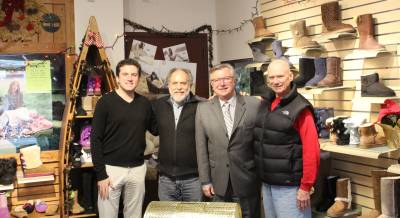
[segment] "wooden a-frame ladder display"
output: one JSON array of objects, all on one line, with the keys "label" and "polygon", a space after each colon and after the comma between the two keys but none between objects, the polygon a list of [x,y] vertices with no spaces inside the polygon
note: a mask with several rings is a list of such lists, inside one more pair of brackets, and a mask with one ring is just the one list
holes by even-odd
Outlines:
[{"label": "wooden a-frame ladder display", "polygon": [[106,55],[103,43],[99,33],[98,26],[95,17],[91,16],[89,22],[89,24],[82,42],[82,46],[78,61],[75,63],[73,75],[71,75],[69,96],[67,96],[63,117],[63,125],[61,130],[59,155],[60,159],[59,164],[60,180],[59,184],[60,202],[60,217],[78,217],[83,216],[88,217],[88,214],[76,215],[69,213],[70,202],[69,201],[69,173],[73,167],[69,158],[70,147],[71,143],[79,137],[74,131],[74,128],[85,120],[91,121],[92,115],[78,116],[76,112],[77,108],[77,101],[78,101],[87,94],[84,92],[86,84],[84,84],[88,77],[88,71],[93,70],[95,67],[97,73],[100,72],[103,84],[101,92],[103,94],[115,89],[116,85],[115,77],[111,69],[109,61]]}]

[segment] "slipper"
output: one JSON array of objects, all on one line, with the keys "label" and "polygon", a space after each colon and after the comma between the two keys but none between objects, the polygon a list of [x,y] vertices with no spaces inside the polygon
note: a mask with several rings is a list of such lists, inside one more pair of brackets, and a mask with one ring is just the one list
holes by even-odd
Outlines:
[{"label": "slipper", "polygon": [[33,212],[34,208],[33,202],[34,201],[30,200],[29,201],[25,203],[22,207],[28,214]]},{"label": "slipper", "polygon": [[28,218],[28,213],[24,210],[22,211],[11,211],[10,213],[13,217],[20,218]]},{"label": "slipper", "polygon": [[42,213],[46,212],[46,211],[48,207],[48,205],[43,201],[39,199],[37,201],[36,199],[35,205],[35,209],[38,213]]},{"label": "slipper", "polygon": [[48,204],[48,207],[45,212],[45,215],[48,216],[56,215],[58,211],[59,205],[57,204]]}]

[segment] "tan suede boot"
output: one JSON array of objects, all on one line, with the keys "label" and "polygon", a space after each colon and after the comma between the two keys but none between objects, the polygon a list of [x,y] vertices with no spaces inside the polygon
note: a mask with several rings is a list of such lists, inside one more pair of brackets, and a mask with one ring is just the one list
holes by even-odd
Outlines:
[{"label": "tan suede boot", "polygon": [[378,125],[382,127],[384,133],[387,141],[387,146],[390,148],[397,149],[395,148],[400,148],[400,128],[396,125],[393,127],[389,125],[380,123],[377,123]]},{"label": "tan suede boot", "polygon": [[379,50],[384,49],[384,47],[378,43],[374,37],[374,33],[375,34],[373,21],[372,14],[366,14],[362,15],[357,16],[357,24],[359,35],[359,49],[371,49],[375,50],[375,49]]},{"label": "tan suede boot", "polygon": [[79,204],[78,199],[78,192],[76,189],[74,192],[73,190],[71,194],[72,200],[72,204],[70,208],[70,212],[73,214],[79,214],[84,212],[86,210]]},{"label": "tan suede boot", "polygon": [[307,48],[316,48],[320,47],[318,43],[314,41],[311,40],[307,33],[305,20],[300,20],[290,25],[290,27],[293,37],[293,47],[298,48],[302,48],[300,49]]},{"label": "tan suede boot", "polygon": [[374,202],[375,209],[366,214],[362,214],[362,216],[358,216],[358,218],[377,218],[381,213],[381,186],[380,182],[382,177],[396,176],[397,174],[392,173],[388,172],[385,170],[372,170],[371,172],[371,176],[373,188],[373,192]]},{"label": "tan suede boot", "polygon": [[344,215],[351,207],[352,196],[351,195],[351,188],[350,179],[348,178],[342,178],[337,181],[336,186],[336,195],[335,202],[327,211],[327,215],[331,217],[339,217]]},{"label": "tan suede boot", "polygon": [[265,21],[263,17],[262,16],[258,16],[253,18],[252,22],[255,29],[255,38],[264,36],[265,37],[274,37],[274,34],[268,30],[266,29],[265,25]]},{"label": "tan suede boot", "polygon": [[360,125],[358,130],[360,135],[360,142],[359,147],[362,148],[366,149],[370,148],[377,147],[381,146],[386,143],[386,139],[383,135],[379,134],[378,133],[375,128],[375,124],[371,123],[366,123],[361,125]]},{"label": "tan suede boot", "polygon": [[339,4],[337,1],[333,1],[321,5],[321,12],[323,24],[323,28],[322,30],[323,34],[326,33],[330,33],[355,32],[355,30],[353,26],[349,24],[343,24],[340,19],[340,11]]}]

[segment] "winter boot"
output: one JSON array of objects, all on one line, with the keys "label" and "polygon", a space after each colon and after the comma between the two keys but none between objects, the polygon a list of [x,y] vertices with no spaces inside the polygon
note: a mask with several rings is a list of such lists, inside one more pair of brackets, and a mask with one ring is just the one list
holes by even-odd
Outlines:
[{"label": "winter boot", "polygon": [[379,50],[384,49],[384,47],[378,43],[374,37],[374,33],[375,34],[373,21],[372,14],[366,14],[362,15],[357,16],[357,24],[359,35],[359,49],[375,49]]},{"label": "winter boot", "polygon": [[376,147],[381,146],[386,143],[386,141],[385,137],[378,133],[375,128],[375,124],[371,123],[367,123],[359,125],[359,129],[358,129],[360,137],[360,142],[359,147],[362,148],[366,149]]},{"label": "winter boot", "polygon": [[28,147],[22,148],[20,150],[21,159],[23,159],[24,169],[32,169],[40,167],[43,164],[40,157],[41,150],[39,146],[37,145],[33,145]]},{"label": "winter boot", "polygon": [[71,148],[70,150],[71,154],[71,158],[72,166],[76,168],[82,167],[81,166],[81,158],[82,154],[81,149],[82,151],[82,146],[78,143],[74,142],[71,144]]},{"label": "winter boot", "polygon": [[336,195],[336,186],[337,180],[340,178],[337,176],[329,176],[327,177],[326,178],[326,182],[327,194],[328,195],[324,196],[324,201],[322,201],[318,206],[317,204],[316,210],[320,212],[326,212],[328,208],[329,208],[334,204]]},{"label": "winter boot", "polygon": [[71,191],[71,201],[72,199],[71,204],[72,204],[70,208],[70,212],[73,214],[79,214],[84,212],[84,208],[78,203],[78,192],[76,189],[75,191]]},{"label": "winter boot", "polygon": [[262,42],[257,42],[250,44],[250,45],[252,52],[253,56],[253,60],[256,62],[263,62],[263,63],[271,61],[270,60],[270,59],[265,53],[266,48],[267,44],[266,41],[260,41]]},{"label": "winter boot", "polygon": [[326,128],[328,128],[329,132],[329,140],[330,142],[334,142],[335,144],[336,140],[336,133],[334,132],[332,126],[333,128],[333,123],[334,117],[330,117],[326,119],[325,124]]},{"label": "winter boot", "polygon": [[323,27],[322,32],[325,33],[339,33],[346,32],[350,33],[355,32],[355,30],[352,25],[348,24],[343,24],[340,19],[340,11],[339,4],[337,1],[333,1],[321,5],[321,12],[323,24]]},{"label": "winter boot", "polygon": [[0,217],[3,218],[10,218],[10,215],[7,203],[7,198],[5,194],[6,193],[0,193]]},{"label": "winter boot", "polygon": [[361,117],[351,117],[347,119],[346,119],[343,121],[345,126],[347,129],[350,135],[350,139],[349,144],[353,145],[357,145],[360,144],[360,138],[358,130],[359,125],[364,124],[366,121],[366,119]]},{"label": "winter boot", "polygon": [[316,48],[320,47],[318,43],[314,41],[313,42],[309,36],[308,36],[306,28],[305,20],[300,20],[290,25],[290,27],[293,37],[293,47],[296,48],[302,48],[300,49],[309,48]]},{"label": "winter boot", "polygon": [[338,180],[336,184],[336,195],[335,202],[327,211],[327,215],[331,217],[339,217],[344,215],[351,207],[352,196],[351,195],[351,188],[350,179],[348,178],[342,178]]},{"label": "winter boot", "polygon": [[278,40],[274,40],[272,43],[272,48],[275,58],[279,59],[283,58],[287,60],[287,59],[284,55],[284,50],[282,46],[282,41]]},{"label": "winter boot", "polygon": [[377,73],[361,76],[361,96],[364,97],[387,97],[396,96],[395,92],[391,89],[381,83],[379,83],[379,74]]},{"label": "winter boot", "polygon": [[274,34],[265,28],[265,21],[263,17],[262,16],[258,16],[254,18],[253,18],[252,22],[255,29],[255,38],[260,37],[274,37]]},{"label": "winter boot", "polygon": [[398,191],[400,176],[395,176],[397,177],[383,177],[382,176],[380,186],[381,184],[381,206],[382,214],[377,218],[397,218],[398,216],[398,205],[399,201],[398,197],[399,195],[399,189]]},{"label": "winter boot", "polygon": [[340,61],[342,60],[338,57],[328,57],[326,60],[326,68],[327,68],[325,77],[317,83],[318,88],[319,87],[330,87],[341,86],[343,85],[342,80],[342,70],[340,66],[341,65]]},{"label": "winter boot", "polygon": [[327,71],[326,64],[326,58],[317,58],[314,60],[315,70],[315,76],[310,80],[306,83],[306,87],[313,87],[317,85],[319,81],[321,81],[326,75],[326,69]]},{"label": "winter boot", "polygon": [[381,123],[377,123],[378,125],[382,127],[387,143],[387,146],[390,148],[397,149],[395,148],[400,148],[400,128],[396,125],[393,127],[390,125],[385,124]]},{"label": "winter boot", "polygon": [[101,91],[102,80],[100,76],[95,76],[94,79],[94,95],[99,96],[101,96],[102,92]]},{"label": "winter boot", "polygon": [[312,78],[313,78],[315,74],[314,61],[313,59],[309,58],[300,58],[299,63],[300,75],[295,78],[293,82],[295,83],[298,88],[301,88],[305,86],[306,82],[307,82]]},{"label": "winter boot", "polygon": [[382,213],[381,210],[381,184],[380,182],[382,177],[396,176],[397,174],[392,173],[388,172],[385,170],[372,170],[371,173],[371,177],[373,189],[373,193],[375,209],[366,214],[362,214],[364,215],[357,217],[360,218],[376,218]]},{"label": "winter boot", "polygon": [[329,130],[326,125],[326,121],[328,118],[333,116],[334,114],[333,108],[314,108],[314,114],[316,118],[316,124],[319,138],[329,138]]},{"label": "winter boot", "polygon": [[349,117],[338,117],[333,120],[333,127],[332,125],[333,130],[336,134],[336,144],[339,145],[347,145],[349,144],[350,136],[345,126],[343,121],[347,119]]}]

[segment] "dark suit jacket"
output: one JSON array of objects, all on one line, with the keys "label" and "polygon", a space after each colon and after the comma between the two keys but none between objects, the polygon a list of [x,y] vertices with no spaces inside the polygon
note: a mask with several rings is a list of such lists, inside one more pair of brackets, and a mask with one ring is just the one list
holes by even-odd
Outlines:
[{"label": "dark suit jacket", "polygon": [[259,181],[256,175],[254,154],[253,147],[253,130],[257,113],[258,106],[260,101],[253,97],[236,95],[237,98],[233,128],[231,137],[229,140],[219,100],[217,97],[207,102],[202,102],[198,104],[196,116],[196,147],[200,181],[204,184],[208,182],[212,184],[217,195],[224,196],[227,189],[228,182],[230,177],[234,193],[239,197],[247,197],[255,194],[259,194]]}]

